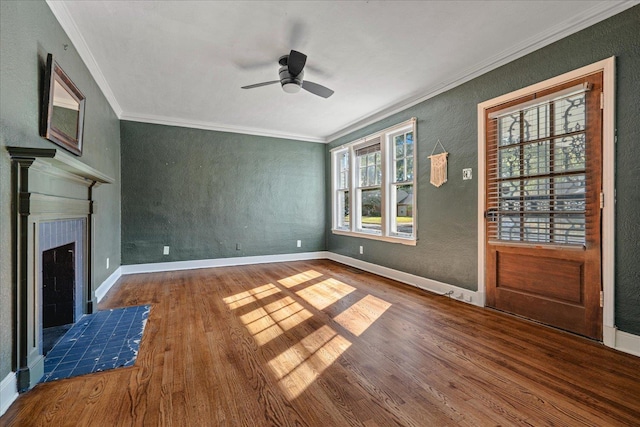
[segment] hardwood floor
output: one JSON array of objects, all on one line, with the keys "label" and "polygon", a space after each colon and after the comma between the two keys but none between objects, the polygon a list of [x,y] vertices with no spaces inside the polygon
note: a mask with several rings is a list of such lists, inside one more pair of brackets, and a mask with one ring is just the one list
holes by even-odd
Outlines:
[{"label": "hardwood floor", "polygon": [[640,359],[607,348],[600,344],[499,313],[428,293],[329,261],[311,261],[124,276],[108,294],[99,309],[146,304],[153,304],[135,366],[43,384],[20,396],[0,420],[1,426],[299,426],[472,426],[509,425],[628,426],[640,424]]}]

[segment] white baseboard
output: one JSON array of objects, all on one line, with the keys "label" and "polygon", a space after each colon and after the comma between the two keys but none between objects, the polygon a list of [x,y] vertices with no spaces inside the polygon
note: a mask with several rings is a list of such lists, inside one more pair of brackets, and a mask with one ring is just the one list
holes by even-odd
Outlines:
[{"label": "white baseboard", "polygon": [[122,275],[156,272],[209,268],[268,263],[285,262],[328,258],[328,252],[322,251],[316,252],[296,253],[260,256],[238,257],[197,260],[160,263],[154,263],[130,265],[124,265],[120,267]]},{"label": "white baseboard", "polygon": [[111,288],[117,281],[121,277],[122,273],[122,267],[118,267],[95,291],[95,295],[97,302],[100,302]]},{"label": "white baseboard", "polygon": [[619,330],[615,327],[604,326],[603,331],[604,344],[617,350],[636,356],[640,357],[640,335],[636,335]]},{"label": "white baseboard", "polygon": [[285,262],[315,259],[326,259],[328,252],[322,251],[317,252],[312,252],[274,255],[224,258],[156,263],[137,264],[129,265],[123,265],[118,268],[96,289],[95,294],[98,303],[100,302],[111,288],[118,280],[122,275],[171,271],[195,269],[219,267],[245,265],[278,262]]},{"label": "white baseboard", "polygon": [[[297,253],[261,256],[239,257],[212,259],[128,265],[124,265],[119,268],[121,275],[195,269],[234,266],[267,263],[286,262],[319,259],[328,259],[354,267],[435,293],[444,293],[453,291],[451,297],[472,304],[480,306],[484,306],[484,294],[476,291],[472,291],[452,285],[418,276],[338,254],[324,251]],[[96,292],[96,297],[100,300],[117,279],[111,280],[111,276]]]},{"label": "white baseboard", "polygon": [[17,381],[15,372],[10,372],[0,383],[0,416],[2,416],[16,399],[17,399],[18,395],[17,388]]},{"label": "white baseboard", "polygon": [[451,297],[467,303],[483,307],[485,302],[484,293],[465,289],[460,287],[415,275],[353,258],[330,252],[328,252],[327,258],[334,261],[357,268],[413,286],[428,291],[439,294],[444,294],[452,291]]}]

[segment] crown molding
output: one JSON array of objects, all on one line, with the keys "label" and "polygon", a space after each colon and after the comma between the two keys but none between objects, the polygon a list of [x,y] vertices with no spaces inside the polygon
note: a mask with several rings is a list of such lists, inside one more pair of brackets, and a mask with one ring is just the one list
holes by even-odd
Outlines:
[{"label": "crown molding", "polygon": [[212,122],[140,114],[124,113],[122,109],[81,33],[63,1],[55,0],[46,0],[46,2],[74,45],[96,82],[119,119],[133,121],[252,135],[321,143],[329,143],[358,130],[377,122],[436,96],[552,43],[597,23],[636,5],[640,4],[640,0],[629,0],[602,2],[534,36],[467,69],[440,84],[432,86],[418,94],[374,112],[344,127],[340,130],[325,137],[294,134],[264,129],[225,125]]},{"label": "crown molding", "polygon": [[640,4],[640,0],[624,0],[599,3],[593,7],[585,10],[545,31],[491,57],[465,70],[439,85],[433,86],[421,94],[404,100],[375,112],[363,119],[346,126],[342,130],[330,135],[326,138],[329,143],[349,134],[427,100],[480,76],[501,66],[511,62],[550,44],[595,24],[634,6]]},{"label": "crown molding", "polygon": [[119,119],[124,120],[172,126],[192,128],[217,131],[269,137],[319,143],[327,143],[325,138],[282,132],[278,132],[270,130],[238,126],[231,126],[212,122],[175,118],[155,115],[135,114],[122,113]]},{"label": "crown molding", "polygon": [[68,9],[64,1],[46,0],[47,4],[78,52],[79,56],[83,61],[105,97],[119,119],[123,111],[103,73],[75,22]]}]

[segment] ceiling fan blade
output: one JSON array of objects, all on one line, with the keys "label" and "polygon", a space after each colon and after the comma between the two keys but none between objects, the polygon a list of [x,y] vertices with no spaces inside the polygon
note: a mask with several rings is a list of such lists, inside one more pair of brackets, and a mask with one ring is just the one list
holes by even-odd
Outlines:
[{"label": "ceiling fan blade", "polygon": [[304,80],[302,84],[302,88],[313,94],[320,96],[324,98],[328,98],[333,95],[334,91],[326,87],[316,83]]},{"label": "ceiling fan blade", "polygon": [[243,89],[250,89],[259,87],[273,84],[278,83],[280,83],[279,79],[274,81],[271,81],[259,83],[251,85],[240,87]]},{"label": "ceiling fan blade", "polygon": [[299,75],[303,71],[306,61],[307,57],[306,55],[294,50],[291,50],[288,60],[288,68],[290,75],[294,77]]}]

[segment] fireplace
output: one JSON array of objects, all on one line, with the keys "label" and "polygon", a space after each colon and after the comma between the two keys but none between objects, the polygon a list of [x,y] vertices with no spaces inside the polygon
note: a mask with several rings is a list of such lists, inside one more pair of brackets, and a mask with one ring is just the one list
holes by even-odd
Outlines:
[{"label": "fireplace", "polygon": [[41,287],[39,315],[41,315],[42,330],[39,335],[43,355],[46,355],[58,338],[74,323],[82,316],[85,285],[83,272],[85,271],[84,244],[86,237],[86,223],[85,218],[44,222],[40,223],[38,232],[39,240],[40,265],[38,270]]},{"label": "fireplace", "polygon": [[[93,200],[93,190],[100,184],[113,182],[113,179],[99,172],[70,155],[58,149],[43,149],[8,147],[13,169],[13,208],[14,214],[13,229],[15,286],[14,291],[15,335],[13,353],[13,368],[17,373],[18,390],[23,391],[36,385],[44,373],[44,349],[43,336],[45,311],[68,309],[63,321],[75,321],[83,314],[93,312],[94,290],[92,269],[93,261],[93,239],[92,218],[96,213],[96,206]],[[66,257],[63,261],[73,270],[66,286],[57,297],[73,301],[51,302],[45,286],[57,286],[55,282],[49,282],[48,271],[43,274],[44,259],[52,256],[51,249],[56,253],[55,257]]]}]

